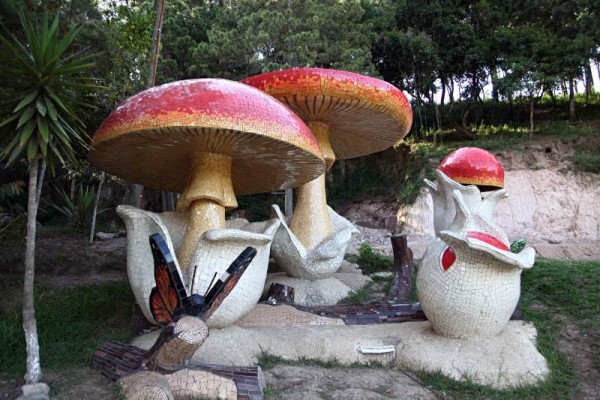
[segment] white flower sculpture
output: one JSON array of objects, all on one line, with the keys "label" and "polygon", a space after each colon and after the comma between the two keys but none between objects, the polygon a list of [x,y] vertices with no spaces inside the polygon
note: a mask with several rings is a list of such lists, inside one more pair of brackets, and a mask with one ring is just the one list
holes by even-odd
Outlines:
[{"label": "white flower sculpture", "polygon": [[[231,324],[253,308],[261,296],[267,272],[271,242],[280,224],[279,220],[275,219],[257,223],[249,223],[241,218],[227,221],[225,229],[211,229],[202,234],[192,258],[191,267],[187,273],[183,273],[177,261],[175,262],[188,293],[205,294],[216,272],[219,277],[248,245],[257,249],[257,254],[231,293],[223,302],[219,308],[206,322],[209,327],[223,327]],[[155,285],[154,270],[154,263],[149,243],[149,236],[158,233],[162,235],[173,255],[182,242],[189,218],[188,212],[168,212],[159,214],[128,206],[118,206],[117,211],[126,224],[128,233],[127,250],[127,267],[130,284],[137,302],[148,320],[154,322],[149,304],[150,292]]]},{"label": "white flower sculpture", "polygon": [[317,246],[311,250],[307,250],[305,247],[287,225],[285,217],[277,205],[272,205],[273,209],[281,223],[275,235],[271,249],[272,256],[280,267],[291,277],[310,280],[324,279],[330,276],[339,269],[344,258],[346,248],[353,235],[359,232],[352,223],[335,212],[331,207],[327,206],[329,214],[333,227],[333,233],[327,237]]},{"label": "white flower sculpture", "polygon": [[417,292],[424,311],[434,330],[440,335],[457,338],[490,337],[499,334],[511,317],[520,297],[520,277],[522,270],[533,267],[535,250],[529,247],[517,253],[510,252],[508,237],[490,218],[498,200],[507,196],[503,189],[495,191],[483,200],[477,186],[463,186],[450,179],[442,171],[437,171],[437,183],[428,182],[434,199],[435,229],[440,237],[429,246],[424,256],[417,278]]}]

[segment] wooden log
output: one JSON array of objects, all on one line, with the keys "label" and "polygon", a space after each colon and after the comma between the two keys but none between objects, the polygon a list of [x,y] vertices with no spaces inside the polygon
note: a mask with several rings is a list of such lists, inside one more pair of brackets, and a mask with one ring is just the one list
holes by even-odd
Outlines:
[{"label": "wooden log", "polygon": [[287,285],[276,283],[272,283],[269,288],[266,302],[273,305],[277,304],[281,304],[285,303],[290,304],[294,304],[294,297],[295,291],[293,287]]},{"label": "wooden log", "polygon": [[[414,321],[426,321],[427,319],[419,302],[409,303],[400,303],[386,300],[360,304],[327,306],[311,307],[294,305],[294,307],[302,311],[309,312],[325,317],[342,319],[346,325],[361,325],[385,323],[396,323]],[[522,315],[518,305],[511,316],[511,320],[522,320]]]},{"label": "wooden log", "polygon": [[394,257],[394,280],[387,298],[396,302],[403,302],[407,300],[412,290],[412,279],[414,267],[412,251],[407,244],[407,237],[404,235],[395,235],[391,237],[392,246]]},{"label": "wooden log", "polygon": [[262,373],[259,367],[226,366],[213,364],[193,363],[189,362],[194,353],[204,342],[208,335],[208,328],[200,319],[193,317],[183,317],[175,323],[170,324],[164,328],[157,340],[150,350],[146,351],[127,343],[116,341],[105,342],[94,354],[91,363],[92,367],[99,370],[101,374],[112,381],[117,381],[143,371],[151,371],[167,375],[186,369],[207,371],[217,375],[232,379],[236,384],[238,396],[238,400],[253,400],[262,399]]}]

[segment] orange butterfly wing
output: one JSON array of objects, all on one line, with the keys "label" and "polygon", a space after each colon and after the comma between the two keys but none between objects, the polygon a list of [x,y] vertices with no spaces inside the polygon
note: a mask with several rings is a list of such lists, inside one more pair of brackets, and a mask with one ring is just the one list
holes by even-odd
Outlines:
[{"label": "orange butterfly wing", "polygon": [[165,325],[173,321],[174,312],[179,302],[176,291],[171,283],[171,281],[167,267],[162,263],[155,266],[155,275],[156,287],[152,289],[150,296],[150,306],[151,312],[154,318],[159,325]]}]

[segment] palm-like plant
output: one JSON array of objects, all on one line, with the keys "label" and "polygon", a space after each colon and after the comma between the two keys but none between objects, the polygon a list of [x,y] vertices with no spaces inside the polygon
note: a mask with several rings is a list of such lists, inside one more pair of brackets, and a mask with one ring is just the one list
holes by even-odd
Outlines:
[{"label": "palm-like plant", "polygon": [[58,15],[50,26],[47,14],[42,18],[42,25],[37,31],[25,13],[19,12],[26,39],[25,43],[21,43],[13,34],[4,29],[0,37],[0,44],[3,48],[4,59],[0,65],[0,75],[3,79],[3,86],[13,86],[18,103],[9,117],[0,124],[0,128],[16,122],[15,135],[2,151],[2,155],[11,163],[25,151],[29,163],[41,154],[44,160],[52,167],[56,160],[62,162],[73,155],[72,141],[85,146],[83,121],[73,111],[75,93],[82,90],[87,91],[98,87],[93,84],[95,79],[80,74],[94,65],[91,61],[95,55],[84,55],[82,51],[70,55],[66,53],[81,28],[74,28],[61,38],[58,37]]},{"label": "palm-like plant", "polygon": [[41,377],[41,372],[36,322],[34,313],[33,294],[36,217],[39,204],[36,194],[43,178],[43,172],[38,179],[38,169],[45,170],[46,162],[53,171],[56,162],[74,158],[73,143],[85,146],[84,124],[74,111],[74,107],[80,105],[76,99],[81,92],[100,88],[93,84],[95,79],[81,75],[93,65],[91,61],[94,55],[84,55],[82,51],[71,54],[66,53],[80,30],[76,27],[60,38],[58,32],[59,22],[58,15],[50,24],[47,13],[42,18],[37,27],[22,9],[19,13],[25,40],[21,41],[4,27],[0,25],[0,81],[2,86],[12,89],[12,96],[15,100],[16,106],[0,126],[3,130],[14,134],[0,150],[0,156],[6,159],[9,164],[25,155],[29,165],[28,201],[23,312],[23,321],[27,350],[27,372],[25,376],[27,384],[37,383]]}]

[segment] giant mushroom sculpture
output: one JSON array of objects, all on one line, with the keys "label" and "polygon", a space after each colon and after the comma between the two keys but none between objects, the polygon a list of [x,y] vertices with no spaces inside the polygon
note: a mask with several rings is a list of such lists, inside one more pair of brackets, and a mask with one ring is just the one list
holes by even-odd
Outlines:
[{"label": "giant mushroom sculpture", "polygon": [[130,181],[152,188],[183,193],[178,200],[178,210],[190,210],[190,215],[182,245],[178,251],[179,266],[186,272],[201,235],[207,230],[221,228],[225,226],[225,210],[237,207],[235,195],[265,192],[286,188],[309,181],[323,172],[323,160],[316,140],[303,122],[275,99],[256,89],[241,83],[220,79],[198,79],[173,82],[146,90],[128,99],[110,114],[94,135],[89,158],[96,165],[108,172]]},{"label": "giant mushroom sculpture", "polygon": [[[345,71],[315,68],[301,68],[267,73],[247,78],[241,81],[265,91],[287,105],[303,119],[317,138],[329,169],[337,158],[342,159],[354,158],[385,150],[397,142],[408,133],[412,123],[412,112],[409,104],[403,93],[392,85],[381,80]],[[302,245],[308,250],[315,249],[334,232],[326,202],[325,181],[325,173],[316,179],[298,188],[296,205],[290,228]]]}]

